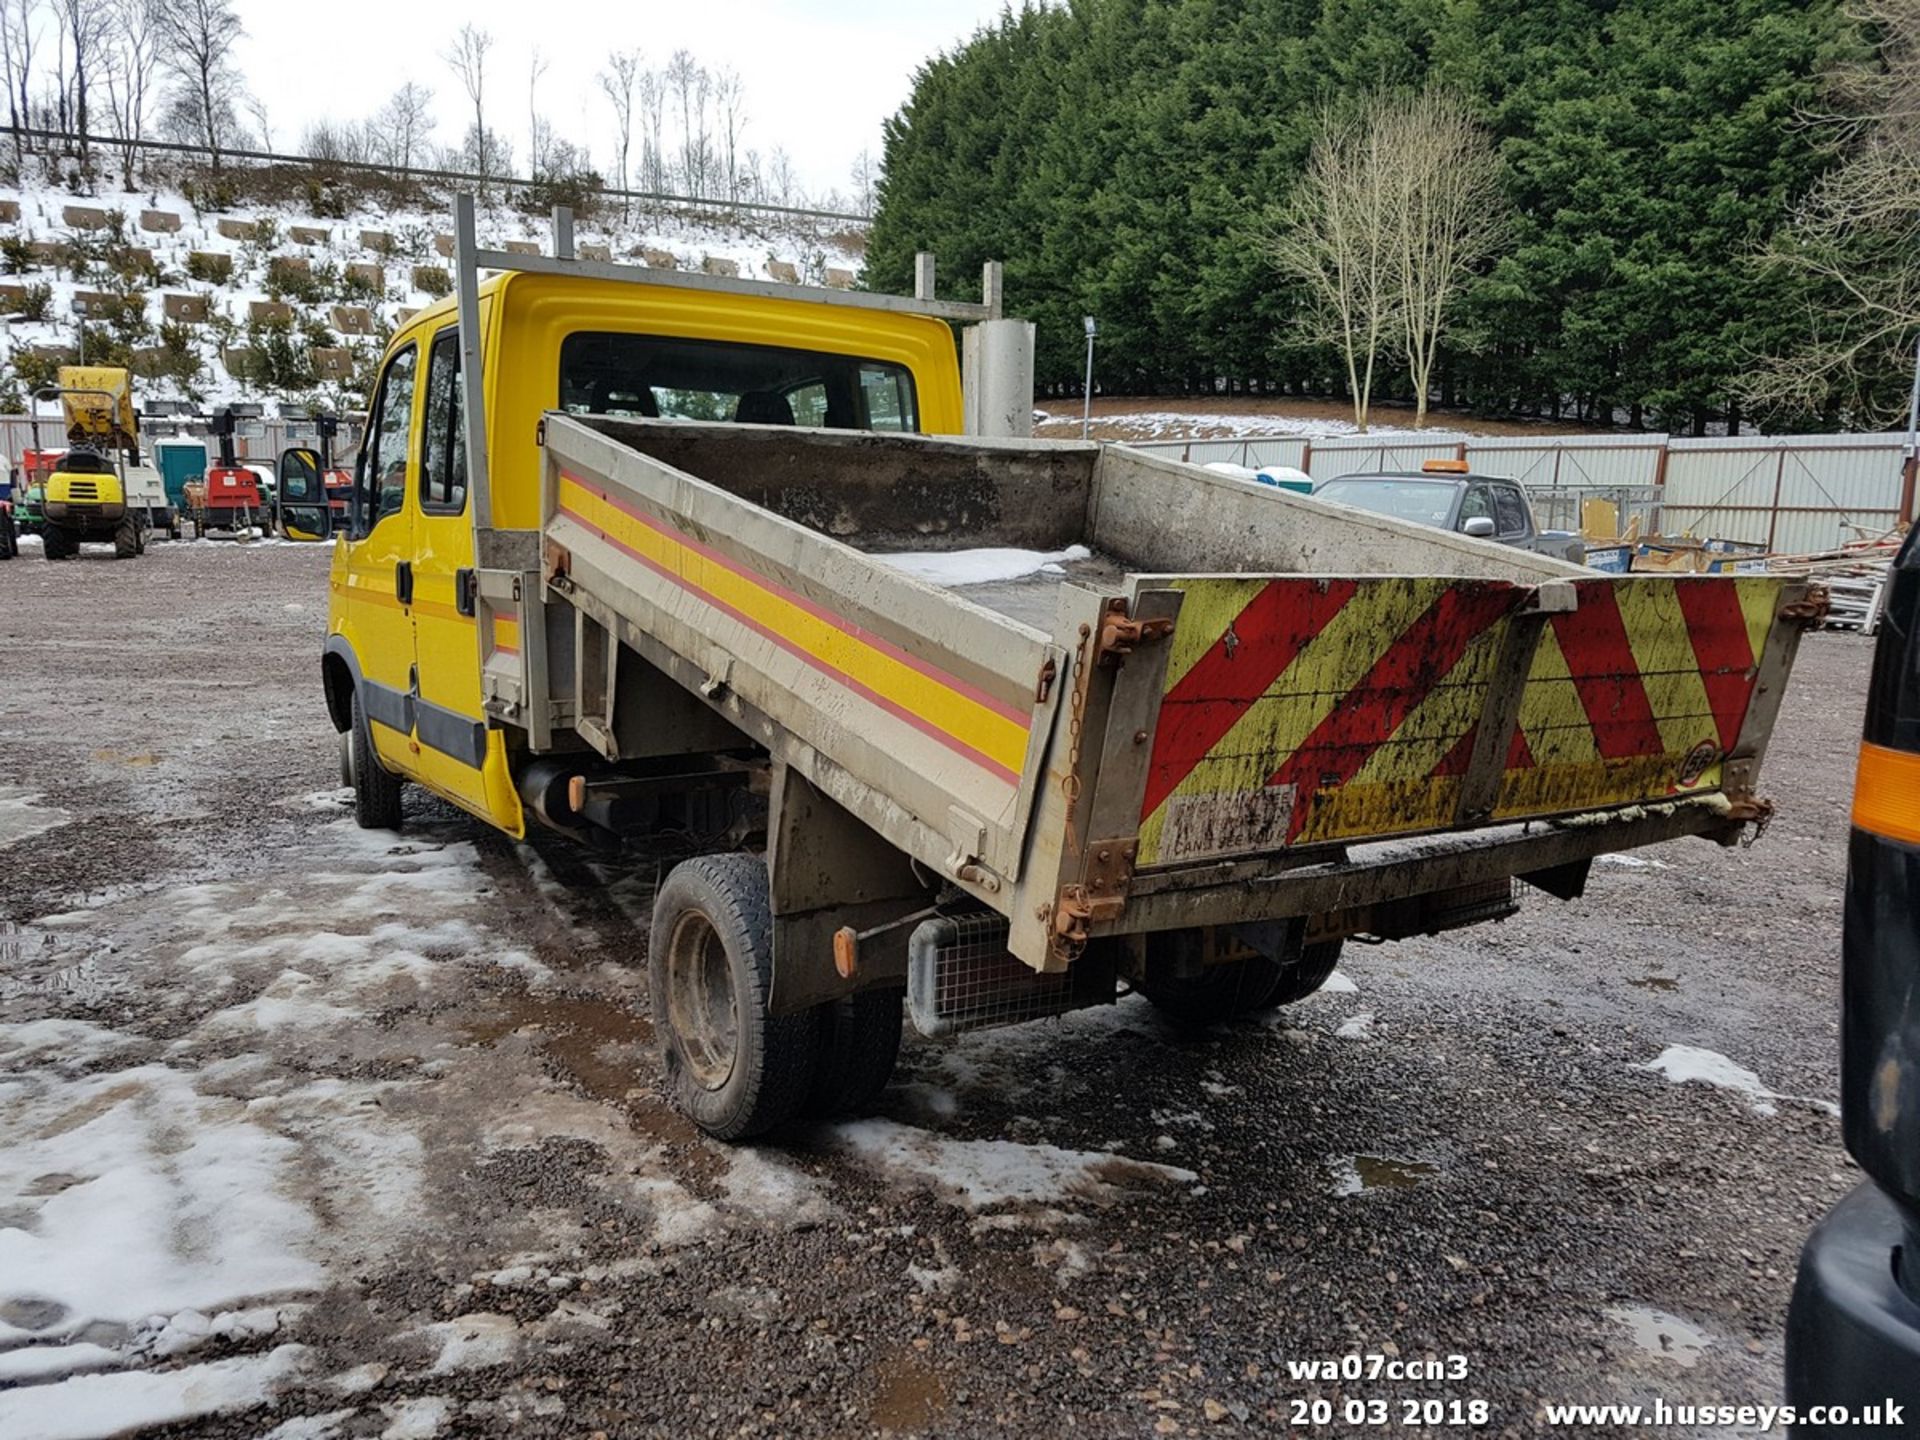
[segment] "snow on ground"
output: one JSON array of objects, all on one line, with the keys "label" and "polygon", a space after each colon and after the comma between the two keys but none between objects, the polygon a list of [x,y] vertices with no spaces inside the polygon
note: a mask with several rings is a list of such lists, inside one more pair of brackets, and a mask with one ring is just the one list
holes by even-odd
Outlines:
[{"label": "snow on ground", "polygon": [[1102,1152],[1074,1151],[1053,1146],[995,1139],[963,1140],[882,1119],[863,1119],[832,1127],[836,1143],[894,1178],[929,1187],[956,1206],[974,1213],[1005,1206],[1058,1205],[1082,1201],[1106,1205],[1141,1185],[1190,1185],[1198,1182],[1195,1172],[1167,1165],[1137,1161]]},{"label": "snow on ground", "polygon": [[287,1344],[262,1355],[231,1358],[162,1372],[126,1372],[79,1375],[51,1384],[0,1392],[0,1434],[11,1440],[86,1440],[225,1413],[243,1412],[267,1404],[277,1389],[303,1372],[309,1354],[305,1347]]},{"label": "snow on ground", "polygon": [[0,787],[0,848],[14,845],[67,823],[71,817],[68,812],[57,807],[41,805],[39,794],[16,787]]},{"label": "snow on ground", "polygon": [[1698,1082],[1744,1095],[1755,1113],[1762,1116],[1777,1115],[1777,1107],[1771,1102],[1783,1100],[1806,1104],[1838,1116],[1838,1107],[1829,1101],[1775,1092],[1764,1085],[1758,1074],[1718,1052],[1687,1045],[1669,1045],[1653,1060],[1639,1067],[1662,1074],[1673,1084]]},{"label": "snow on ground", "polygon": [[1011,581],[1042,573],[1061,573],[1065,563],[1089,559],[1092,552],[1084,545],[1074,545],[1060,551],[1048,552],[1009,547],[984,547],[943,552],[901,552],[877,554],[873,557],[920,579],[948,588]]}]

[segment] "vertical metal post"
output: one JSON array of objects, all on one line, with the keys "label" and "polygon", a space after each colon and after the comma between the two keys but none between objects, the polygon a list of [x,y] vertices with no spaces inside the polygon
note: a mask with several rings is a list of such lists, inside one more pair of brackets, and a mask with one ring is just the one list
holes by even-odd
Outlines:
[{"label": "vertical metal post", "polygon": [[1003,307],[1003,268],[1000,261],[986,261],[983,267],[982,282],[982,303],[989,309],[991,319],[1002,319]]},{"label": "vertical metal post", "polygon": [[1083,416],[1082,439],[1087,440],[1090,435],[1090,425],[1093,378],[1094,344],[1098,326],[1095,318],[1090,315],[1083,318],[1087,343],[1085,379],[1083,402]]},{"label": "vertical metal post", "polygon": [[557,204],[552,210],[551,219],[553,256],[559,259],[571,260],[575,258],[574,219],[571,207]]},{"label": "vertical metal post", "polygon": [[476,539],[493,528],[489,475],[478,276],[475,197],[469,192],[455,195],[455,263],[467,475]]},{"label": "vertical metal post", "polygon": [[933,252],[921,251],[915,255],[915,299],[929,302],[935,298],[935,256]]},{"label": "vertical metal post", "polygon": [[1902,490],[1899,520],[1910,521],[1916,518],[1916,485],[1920,475],[1920,338],[1916,338],[1915,371],[1910,397],[1909,422],[1904,457]]}]

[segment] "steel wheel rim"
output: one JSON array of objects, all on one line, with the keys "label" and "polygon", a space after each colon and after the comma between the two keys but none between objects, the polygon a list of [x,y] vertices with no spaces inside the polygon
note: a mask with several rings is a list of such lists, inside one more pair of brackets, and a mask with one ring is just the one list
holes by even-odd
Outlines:
[{"label": "steel wheel rim", "polygon": [[680,916],[669,938],[667,965],[668,1018],[690,1073],[702,1088],[712,1092],[723,1087],[732,1075],[738,1050],[738,1010],[730,966],[723,942],[709,919],[697,911]]}]

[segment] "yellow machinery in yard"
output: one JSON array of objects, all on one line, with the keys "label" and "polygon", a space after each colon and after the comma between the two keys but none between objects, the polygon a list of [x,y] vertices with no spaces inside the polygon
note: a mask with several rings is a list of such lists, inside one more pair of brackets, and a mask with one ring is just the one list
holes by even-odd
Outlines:
[{"label": "yellow machinery in yard", "polygon": [[70,447],[46,478],[40,512],[44,551],[47,560],[71,559],[85,542],[112,543],[117,558],[132,558],[144,552],[149,531],[157,523],[171,530],[174,523],[158,473],[141,463],[129,374],[124,368],[65,366],[59,370],[59,384],[40,391],[37,398],[60,400]]}]

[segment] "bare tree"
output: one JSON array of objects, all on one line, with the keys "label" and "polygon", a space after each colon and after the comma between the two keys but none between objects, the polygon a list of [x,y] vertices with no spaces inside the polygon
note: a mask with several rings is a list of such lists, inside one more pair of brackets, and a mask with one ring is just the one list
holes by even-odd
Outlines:
[{"label": "bare tree", "polygon": [[552,138],[551,128],[540,115],[537,98],[538,84],[550,65],[536,45],[531,52],[529,74],[529,141],[528,162],[531,173],[539,173],[545,165],[547,148]]},{"label": "bare tree", "polygon": [[461,27],[450,50],[442,56],[459,79],[474,108],[474,121],[471,132],[471,142],[478,171],[484,180],[488,174],[487,165],[489,154],[494,148],[484,122],[484,85],[486,57],[494,42],[490,32],[477,28],[470,23]]},{"label": "bare tree", "polygon": [[1299,317],[1303,336],[1336,347],[1344,359],[1358,431],[1367,431],[1377,360],[1401,319],[1400,277],[1392,237],[1394,205],[1390,158],[1381,152],[1382,134],[1365,111],[1336,112],[1324,111],[1306,168],[1286,203],[1258,218],[1252,236],[1270,266],[1304,290],[1305,302]]},{"label": "bare tree", "polygon": [[271,116],[265,102],[256,95],[249,93],[242,98],[241,107],[253,125],[260,149],[269,152],[273,151]]},{"label": "bare tree", "polygon": [[[640,68],[640,56],[636,50],[615,51],[610,58],[609,68],[598,73],[597,81],[614,109],[618,135],[616,150],[619,187],[624,191],[629,188],[629,163],[636,81]],[[622,196],[622,219],[630,217],[631,197]]]},{"label": "bare tree", "polygon": [[159,38],[156,30],[153,0],[114,0],[112,36],[107,51],[109,62],[104,73],[113,133],[123,142],[120,147],[123,189],[135,189],[135,172],[158,61]]},{"label": "bare tree", "polygon": [[874,207],[876,186],[876,168],[870,150],[864,148],[856,158],[851,173],[855,202],[862,215],[871,215]]},{"label": "bare tree", "polygon": [[379,114],[377,124],[384,137],[386,162],[399,167],[404,182],[425,147],[432,127],[431,117],[432,89],[409,80],[391,96]]},{"label": "bare tree", "polygon": [[668,64],[664,78],[679,115],[680,125],[680,178],[689,193],[698,193],[697,175],[695,106],[704,102],[705,71],[687,50],[675,51]]},{"label": "bare tree", "polygon": [[720,119],[727,198],[731,200],[740,198],[739,183],[739,159],[747,118],[744,81],[730,68],[721,72],[715,84],[715,95]]},{"label": "bare tree", "polygon": [[1765,357],[1751,369],[1740,389],[1755,406],[1878,424],[1902,412],[1908,397],[1905,381],[1920,329],[1920,120],[1920,0],[1861,0],[1857,13],[1881,38],[1874,61],[1840,69],[1830,77],[1837,113],[1808,118],[1853,152],[1810,191],[1758,261],[1766,269],[1799,278],[1806,306],[1802,342],[1789,352]]},{"label": "bare tree", "polygon": [[1395,279],[1402,342],[1415,400],[1415,429],[1425,425],[1437,350],[1453,304],[1476,268],[1501,247],[1509,232],[1510,210],[1492,140],[1462,99],[1437,89],[1380,103],[1370,122],[1378,134],[1371,150],[1387,164],[1388,236],[1398,273]]},{"label": "bare tree", "polygon": [[221,146],[235,126],[233,96],[240,88],[231,73],[231,52],[244,29],[229,0],[155,0],[153,19],[161,62],[175,77],[179,87],[173,101],[176,124],[195,128],[210,152],[213,169],[219,170]]},{"label": "bare tree", "polygon": [[799,182],[791,157],[783,146],[776,146],[771,155],[769,182],[775,199],[780,205],[793,206],[799,193]]},{"label": "bare tree", "polygon": [[40,0],[0,0],[0,52],[4,57],[8,97],[9,118],[15,133],[16,162],[24,152],[24,138],[20,133],[21,128],[31,124],[29,93],[33,53],[38,38],[37,15]]},{"label": "bare tree", "polygon": [[100,51],[104,48],[114,17],[108,0],[55,0],[56,12],[65,44],[71,47],[73,58],[73,86],[71,115],[79,143],[82,171],[88,172],[88,150],[90,83],[101,60]]},{"label": "bare tree", "polygon": [[640,107],[643,118],[643,163],[646,188],[657,193],[666,189],[666,175],[665,114],[668,88],[664,76],[653,70],[645,70],[640,77]]}]

